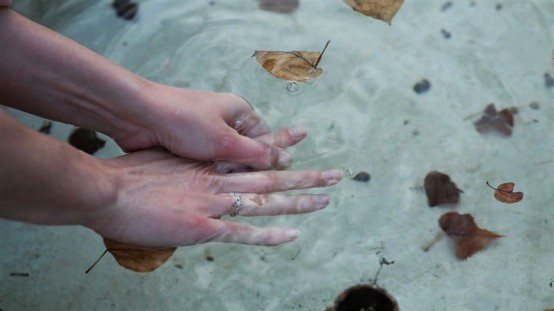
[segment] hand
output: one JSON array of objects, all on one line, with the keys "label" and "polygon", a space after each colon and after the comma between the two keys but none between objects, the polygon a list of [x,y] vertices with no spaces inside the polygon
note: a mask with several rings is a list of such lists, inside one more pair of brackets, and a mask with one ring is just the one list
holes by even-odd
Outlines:
[{"label": "hand", "polygon": [[341,170],[316,171],[270,171],[224,174],[215,173],[215,164],[194,162],[157,150],[135,152],[112,160],[103,160],[106,170],[116,179],[117,201],[99,211],[95,211],[91,221],[86,225],[105,237],[133,245],[153,247],[180,246],[212,241],[264,245],[274,245],[294,240],[297,236],[296,229],[274,228],[258,228],[245,223],[219,219],[233,212],[234,193],[240,194],[243,203],[239,216],[250,216],[307,213],[324,208],[330,202],[326,194],[302,194],[289,196],[273,193],[278,191],[331,186],[341,179]]},{"label": "hand", "polygon": [[296,144],[306,136],[307,130],[301,127],[285,129],[272,133],[266,123],[244,99],[236,95],[183,89],[152,83],[149,88],[143,90],[148,103],[141,105],[145,112],[134,114],[133,119],[123,121],[137,125],[129,130],[112,136],[120,146],[126,150],[146,149],[155,146],[162,146],[172,153],[187,158],[200,161],[223,161],[240,163],[255,169],[284,169],[292,163],[292,157],[284,148]]},{"label": "hand", "polygon": [[281,169],[290,165],[292,158],[282,145],[264,142],[262,137],[271,142],[278,142],[284,135],[287,146],[296,143],[306,135],[305,128],[287,129],[272,134],[267,125],[245,100],[236,95],[181,89],[149,81],[133,73],[84,47],[29,20],[10,9],[0,9],[0,46],[10,47],[0,58],[0,81],[15,81],[11,83],[0,83],[0,102],[9,104],[14,108],[55,120],[98,131],[110,136],[125,150],[132,151],[160,146],[179,156],[200,161],[225,161],[239,163],[255,169]]}]

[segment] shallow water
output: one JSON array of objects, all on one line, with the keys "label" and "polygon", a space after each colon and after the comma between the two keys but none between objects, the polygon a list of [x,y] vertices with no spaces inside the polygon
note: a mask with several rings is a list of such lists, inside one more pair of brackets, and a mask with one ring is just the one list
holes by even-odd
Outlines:
[{"label": "shallow water", "polygon": [[[375,278],[381,257],[395,263],[383,266],[376,283],[393,294],[402,310],[540,310],[554,307],[554,163],[554,88],[545,86],[544,73],[552,73],[551,55],[554,44],[554,5],[552,1],[456,1],[449,9],[441,10],[446,1],[406,1],[390,25],[354,12],[341,1],[302,0],[293,14],[279,14],[260,10],[254,0],[141,1],[138,16],[131,22],[116,18],[108,1],[61,1],[15,0],[15,10],[72,38],[133,71],[152,80],[183,87],[237,93],[248,99],[274,129],[294,124],[306,125],[311,132],[306,140],[293,148],[296,169],[338,167],[353,174],[361,170],[371,173],[371,181],[362,183],[347,179],[327,190],[333,202],[323,211],[307,215],[244,219],[250,223],[265,226],[295,226],[302,232],[297,241],[277,247],[258,247],[212,243],[180,248],[169,261],[153,273],[143,274],[126,271],[107,255],[88,275],[83,273],[104,249],[101,239],[91,231],[77,227],[48,227],[1,221],[1,264],[0,309],[5,310],[178,310],[324,310],[344,288]],[[251,56],[254,50],[321,50],[327,40],[332,41],[320,64],[326,73],[317,79],[299,85],[295,92],[287,92],[287,83],[268,74]],[[472,214],[479,226],[506,236],[490,243],[486,249],[463,261],[455,258],[453,242],[445,237],[425,253],[421,247],[439,231],[437,220],[446,210]],[[429,208],[422,186],[425,175],[435,169],[449,174],[463,192],[459,206]],[[472,124],[490,101],[499,108],[518,107],[512,137],[479,134]],[[521,202],[508,205],[495,201],[485,181],[496,185],[510,180],[526,195]],[[122,153],[111,140],[96,156],[109,158]],[[56,123],[51,134],[66,141],[72,126]],[[9,111],[34,128],[40,127],[42,120],[17,111]],[[418,95],[411,88],[424,77],[432,83],[429,91]],[[27,272],[29,277],[8,276],[12,272]],[[451,38],[445,38],[440,29],[450,32]],[[539,109],[530,108],[531,102],[539,103]]]}]

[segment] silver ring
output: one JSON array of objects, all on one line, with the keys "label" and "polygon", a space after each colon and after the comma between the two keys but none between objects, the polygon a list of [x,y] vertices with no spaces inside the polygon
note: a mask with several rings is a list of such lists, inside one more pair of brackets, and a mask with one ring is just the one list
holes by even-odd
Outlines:
[{"label": "silver ring", "polygon": [[242,208],[242,199],[240,194],[238,194],[234,193],[235,196],[233,201],[232,204],[232,208],[233,208],[230,214],[230,216],[234,217],[237,216]]}]

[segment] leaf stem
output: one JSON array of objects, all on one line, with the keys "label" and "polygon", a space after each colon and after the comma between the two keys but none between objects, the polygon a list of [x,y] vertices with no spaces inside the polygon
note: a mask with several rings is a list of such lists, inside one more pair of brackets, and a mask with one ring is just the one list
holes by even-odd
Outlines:
[{"label": "leaf stem", "polygon": [[322,57],[330,42],[330,40],[328,40],[322,51],[319,56],[314,66],[314,69],[317,69],[317,67]]},{"label": "leaf stem", "polygon": [[108,251],[108,249],[106,249],[94,263],[85,271],[85,275],[86,274],[91,271],[94,266],[99,262]]},{"label": "leaf stem", "polygon": [[490,188],[494,190],[499,190],[495,188],[490,185],[488,181],[486,183]]}]

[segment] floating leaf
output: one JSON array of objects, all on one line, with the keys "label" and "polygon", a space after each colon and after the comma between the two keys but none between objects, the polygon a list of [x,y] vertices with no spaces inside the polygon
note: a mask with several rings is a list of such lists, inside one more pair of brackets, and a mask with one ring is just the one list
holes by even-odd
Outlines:
[{"label": "floating leaf", "polygon": [[154,270],[170,258],[176,249],[175,247],[169,248],[152,248],[136,246],[123,243],[110,239],[104,238],[104,243],[107,249],[114,257],[118,263],[120,265],[128,269],[138,272],[150,272]]},{"label": "floating leaf", "polygon": [[377,19],[382,20],[390,24],[392,19],[397,12],[400,8],[403,3],[403,0],[344,0],[345,3],[349,5],[353,9],[363,14]]},{"label": "floating leaf", "polygon": [[443,173],[436,171],[432,171],[427,174],[424,180],[424,187],[428,200],[429,206],[432,207],[443,204],[455,204],[459,202],[459,195],[461,191],[457,188],[456,184],[452,181],[449,176]]},{"label": "floating leaf", "polygon": [[473,123],[478,132],[483,133],[491,131],[496,131],[505,136],[511,136],[514,123],[513,115],[514,111],[514,108],[505,108],[499,111],[496,110],[494,103],[490,103],[485,109],[481,118]]},{"label": "floating leaf", "polygon": [[461,259],[464,259],[483,249],[491,239],[499,238],[504,236],[484,229],[480,229],[475,223],[473,217],[469,214],[460,214],[456,212],[449,212],[442,215],[439,220],[439,226],[449,237],[455,241],[456,247],[456,256]]},{"label": "floating leaf", "polygon": [[513,191],[515,184],[511,182],[504,183],[500,184],[497,188],[492,187],[487,181],[487,185],[491,188],[495,190],[494,195],[495,198],[499,201],[506,203],[515,203],[521,201],[523,197],[523,193],[521,192],[513,192]]},{"label": "floating leaf", "polygon": [[89,154],[93,154],[100,149],[105,145],[105,140],[99,138],[96,132],[88,129],[82,128],[76,128],[72,133],[69,138],[69,143],[76,148],[85,152]]},{"label": "floating leaf", "polygon": [[253,55],[260,64],[269,72],[276,77],[280,79],[292,81],[303,82],[310,79],[319,77],[323,72],[323,69],[317,67],[330,41],[327,42],[322,52],[292,51],[288,52],[284,51],[256,51]]}]

